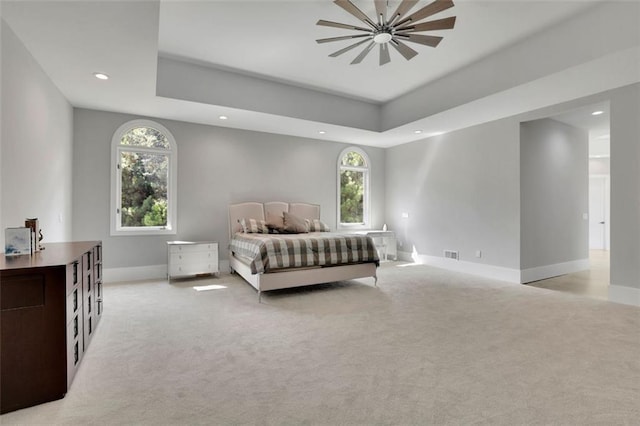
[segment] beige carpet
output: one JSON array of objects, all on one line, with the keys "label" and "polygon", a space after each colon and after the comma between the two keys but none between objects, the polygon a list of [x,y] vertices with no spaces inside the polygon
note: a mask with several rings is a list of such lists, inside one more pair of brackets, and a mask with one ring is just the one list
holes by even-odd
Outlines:
[{"label": "beige carpet", "polygon": [[[284,425],[629,425],[640,423],[640,309],[530,287],[492,281],[424,266],[403,266],[391,261],[379,269],[379,288],[368,279],[265,294],[260,305],[255,290],[235,276],[186,281],[115,284],[105,286],[105,313],[73,384],[65,399],[4,415],[1,424],[131,424]],[[228,288],[197,292],[192,285],[222,284]]]}]

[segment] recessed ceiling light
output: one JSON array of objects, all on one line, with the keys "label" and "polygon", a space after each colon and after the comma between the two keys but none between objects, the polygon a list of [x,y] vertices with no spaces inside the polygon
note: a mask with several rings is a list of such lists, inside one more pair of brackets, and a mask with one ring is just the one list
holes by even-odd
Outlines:
[{"label": "recessed ceiling light", "polygon": [[108,80],[109,78],[110,77],[106,74],[97,72],[93,74],[95,77],[101,80]]},{"label": "recessed ceiling light", "polygon": [[228,118],[227,116],[221,115],[219,117],[220,120],[227,120]]},{"label": "recessed ceiling light", "polygon": [[317,132],[322,135],[326,134],[326,131],[320,130],[322,131]]},{"label": "recessed ceiling light", "polygon": [[592,115],[595,116],[600,115],[604,113],[604,111],[599,111],[601,110],[592,112]]},{"label": "recessed ceiling light", "polygon": [[415,130],[414,133],[417,134],[421,134],[422,132],[422,130]]}]

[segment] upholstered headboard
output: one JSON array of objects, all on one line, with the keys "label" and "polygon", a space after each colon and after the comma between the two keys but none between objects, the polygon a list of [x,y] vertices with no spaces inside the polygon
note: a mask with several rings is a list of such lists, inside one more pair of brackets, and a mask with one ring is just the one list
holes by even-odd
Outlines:
[{"label": "upholstered headboard", "polygon": [[264,203],[252,202],[238,203],[229,205],[229,230],[231,238],[237,232],[241,231],[241,227],[239,223],[240,219],[245,218],[250,218],[260,220],[266,220],[267,214],[269,212],[275,215],[280,215],[284,212],[289,212],[305,219],[320,219],[320,206],[316,204],[304,203],[289,203],[276,201]]}]

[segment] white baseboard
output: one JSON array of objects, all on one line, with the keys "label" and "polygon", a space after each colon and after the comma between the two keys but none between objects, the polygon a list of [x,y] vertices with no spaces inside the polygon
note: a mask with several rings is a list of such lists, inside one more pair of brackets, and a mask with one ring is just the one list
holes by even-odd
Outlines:
[{"label": "white baseboard", "polygon": [[589,258],[566,262],[521,270],[521,283],[527,283],[540,280],[590,269],[589,259]]},{"label": "white baseboard", "polygon": [[493,279],[522,284],[530,282],[585,270],[590,268],[589,259],[584,259],[522,270],[491,265],[471,262],[448,259],[443,257],[424,255],[413,255],[407,252],[399,252],[398,256],[400,260],[428,265],[458,272],[467,273]]},{"label": "white baseboard", "polygon": [[134,281],[156,279],[162,279],[167,277],[167,264],[162,265],[153,265],[137,267],[111,268],[105,268],[103,271],[103,281],[108,283],[113,282]]},{"label": "white baseboard", "polygon": [[[157,279],[167,279],[167,267],[166,263],[161,265],[153,265],[137,267],[115,268],[105,268],[103,271],[103,278],[104,282],[116,282],[135,281]],[[225,273],[229,272],[229,264],[228,260],[221,260],[219,263],[219,271]]]},{"label": "white baseboard", "polygon": [[608,297],[609,301],[624,304],[636,306],[640,306],[640,288],[636,288],[617,285],[610,285],[608,291]]},{"label": "white baseboard", "polygon": [[416,255],[412,258],[412,253],[404,252],[398,252],[398,258],[403,261],[412,262],[423,264],[453,271],[471,274],[487,278],[516,283],[520,284],[520,270],[485,264],[456,260],[436,256],[422,255]]}]

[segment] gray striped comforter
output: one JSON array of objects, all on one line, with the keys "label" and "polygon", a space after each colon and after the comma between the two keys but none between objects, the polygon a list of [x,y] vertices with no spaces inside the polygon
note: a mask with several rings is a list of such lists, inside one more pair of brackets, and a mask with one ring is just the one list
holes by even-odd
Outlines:
[{"label": "gray striped comforter", "polygon": [[331,266],[347,264],[375,262],[379,266],[379,260],[375,246],[371,238],[364,235],[342,234],[322,232],[302,234],[254,234],[236,233],[230,243],[230,250],[234,253],[251,259],[250,265],[252,274],[262,273],[284,268],[318,266]]}]

